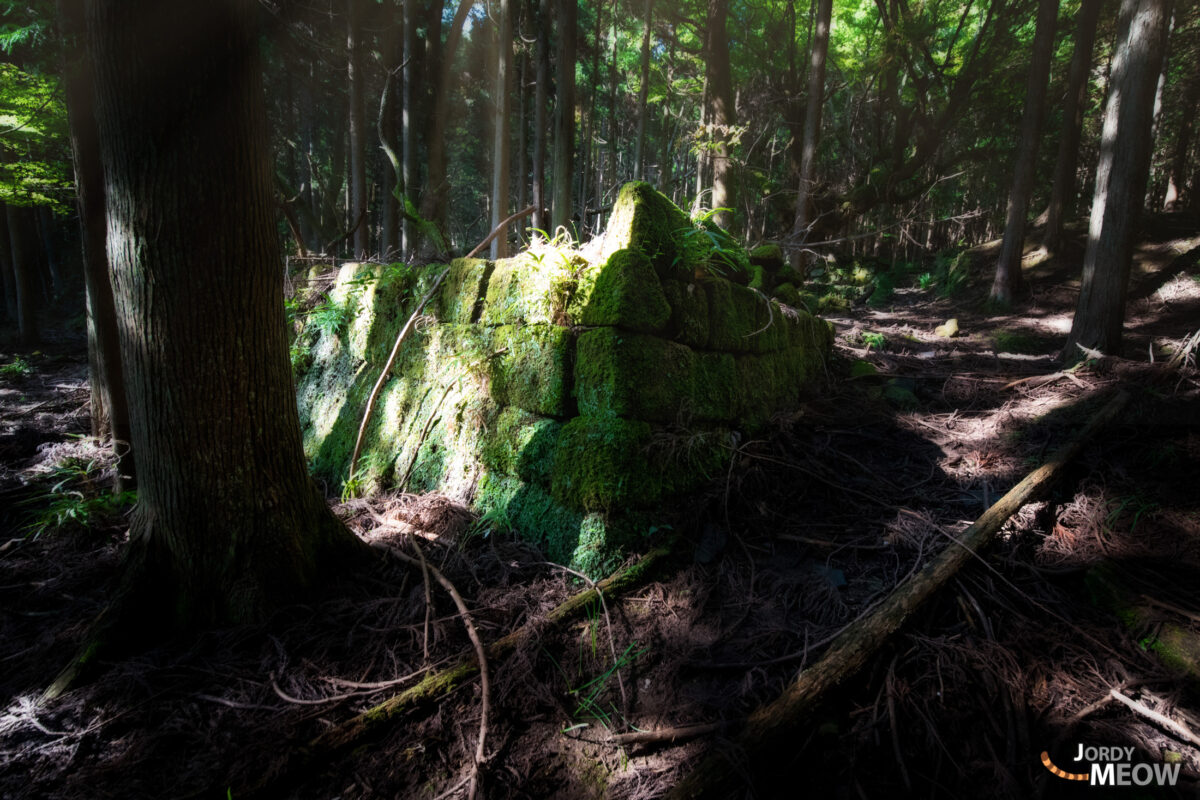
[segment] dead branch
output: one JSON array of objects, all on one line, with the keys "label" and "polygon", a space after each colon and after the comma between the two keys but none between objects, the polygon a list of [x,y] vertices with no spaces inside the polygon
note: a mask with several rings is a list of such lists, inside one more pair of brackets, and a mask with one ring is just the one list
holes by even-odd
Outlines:
[{"label": "dead branch", "polygon": [[611,744],[622,747],[636,745],[671,744],[680,743],[718,732],[724,727],[723,723],[704,723],[698,724],[646,731],[636,731],[627,733],[611,735],[607,741]]},{"label": "dead branch", "polygon": [[467,254],[466,258],[472,258],[474,257],[513,222],[531,214],[535,211],[536,207],[531,205],[526,208],[511,215],[501,222],[489,233],[487,237],[476,246],[471,252]]},{"label": "dead branch", "polygon": [[1188,728],[1163,714],[1159,713],[1136,701],[1114,688],[1110,692],[1110,696],[1135,712],[1170,732],[1181,739],[1195,746],[1200,747],[1200,738]]},{"label": "dead branch", "polygon": [[[1120,391],[1093,417],[1085,428],[1072,440],[996,502],[955,541],[886,598],[873,613],[855,623],[835,639],[821,659],[798,676],[779,698],[751,714],[737,741],[743,754],[749,758],[761,759],[787,738],[781,734],[795,726],[829,691],[854,675],[910,615],[994,537],[1009,518],[1046,488],[1093,435],[1121,412],[1128,400],[1128,394]],[[667,796],[675,799],[728,796],[741,771],[732,763],[730,754],[716,752],[709,756]]]}]

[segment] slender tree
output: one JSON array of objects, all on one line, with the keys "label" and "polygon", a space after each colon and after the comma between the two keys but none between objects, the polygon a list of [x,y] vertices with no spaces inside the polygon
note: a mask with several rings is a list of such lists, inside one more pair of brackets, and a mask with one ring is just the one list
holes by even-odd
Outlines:
[{"label": "slender tree", "polygon": [[402,254],[411,253],[416,245],[413,221],[408,208],[410,203],[416,206],[415,191],[419,181],[418,165],[417,105],[419,96],[418,87],[418,54],[419,48],[415,0],[403,0],[403,61],[401,126],[402,132],[403,166],[403,192],[407,202],[402,202],[401,249]]},{"label": "slender tree", "polygon": [[640,52],[640,61],[637,126],[636,131],[633,178],[641,181],[644,177],[647,128],[650,67],[650,46],[653,15],[653,0],[645,0],[642,38]]},{"label": "slender tree", "polygon": [[40,342],[40,331],[38,317],[41,304],[41,290],[35,253],[33,249],[34,237],[30,209],[10,204],[5,205],[12,269],[14,276],[15,301],[20,343],[26,347]]},{"label": "slender tree", "polygon": [[532,203],[535,209],[533,216],[533,226],[535,230],[547,231],[549,227],[547,214],[548,206],[545,194],[546,184],[545,174],[547,151],[547,123],[548,86],[550,79],[550,41],[549,34],[551,13],[550,0],[538,0],[536,51],[536,72],[533,121],[534,137],[532,159]]},{"label": "slender tree", "polygon": [[[447,176],[446,137],[449,121],[449,102],[457,77],[453,64],[466,21],[474,4],[471,0],[460,0],[444,43],[439,49],[438,58],[429,60],[431,65],[438,65],[435,72],[436,86],[432,96],[429,120],[429,133],[426,139],[427,151],[427,180],[421,203],[421,214],[440,231],[446,231],[447,210],[446,199],[449,189]],[[441,39],[440,34],[431,34],[427,39]],[[441,7],[441,3],[435,2],[434,6]]]},{"label": "slender tree", "polygon": [[[804,120],[804,129],[795,217],[792,234],[798,244],[804,241],[812,224],[810,209],[815,181],[815,158],[819,139],[825,80],[825,72],[832,14],[832,0],[818,0],[809,73],[807,107]],[[790,258],[792,265],[797,268],[801,261],[801,250],[794,249]]]},{"label": "slender tree", "polygon": [[367,222],[366,133],[364,123],[364,86],[365,80],[361,36],[360,0],[346,0],[347,35],[346,39],[349,110],[348,116],[349,142],[349,201],[348,205],[349,223],[353,228],[353,257],[364,258],[369,250],[369,226]]},{"label": "slender tree", "polygon": [[82,0],[58,0],[60,34],[63,38],[64,67],[63,72],[73,156],[77,206],[79,214],[86,296],[89,379],[91,394],[92,435],[98,439],[111,438],[117,462],[116,491],[128,488],[134,476],[134,462],[130,445],[130,426],[119,340],[117,319],[106,251],[106,223],[103,169],[101,165],[98,134],[93,104],[93,68],[89,61],[84,36],[84,12]]},{"label": "slender tree", "polygon": [[1111,354],[1119,351],[1136,226],[1141,213],[1148,177],[1155,92],[1163,56],[1171,4],[1170,0],[1121,0],[1121,35],[1114,55],[1104,117],[1100,159],[1096,171],[1095,188],[1078,306],[1064,355],[1070,362],[1082,357],[1078,345]]},{"label": "slender tree", "polygon": [[[498,37],[493,116],[493,162],[491,216],[491,229],[498,227],[509,215],[510,165],[510,149],[509,122],[511,99],[511,71],[513,55],[511,0],[500,0],[498,11]],[[507,231],[503,231],[492,240],[490,254],[492,259],[505,258],[508,254],[508,242]]]},{"label": "slender tree", "polygon": [[[705,55],[707,84],[708,120],[715,140],[712,155],[712,209],[731,208],[734,202],[732,176],[732,144],[733,128],[736,124],[727,25],[729,0],[708,0]],[[715,214],[714,220],[721,228],[728,229],[733,225],[733,214],[727,210]]]},{"label": "slender tree", "polygon": [[1078,158],[1084,112],[1089,90],[1097,25],[1102,0],[1082,0],[1077,20],[1072,59],[1069,66],[1067,95],[1063,113],[1063,123],[1050,200],[1047,210],[1043,244],[1048,251],[1056,252],[1062,249],[1065,216],[1075,208]]},{"label": "slender tree", "polygon": [[1034,180],[1038,148],[1044,117],[1046,93],[1053,47],[1059,0],[1040,0],[1032,52],[1032,58],[1027,80],[1025,105],[1007,207],[1006,224],[989,301],[1002,305],[1009,305],[1016,294],[1023,290],[1022,262],[1029,204]]},{"label": "slender tree", "polygon": [[1164,200],[1164,209],[1168,211],[1177,211],[1183,207],[1182,199],[1187,178],[1188,158],[1194,130],[1196,110],[1200,105],[1200,76],[1195,69],[1186,73],[1182,111],[1178,116],[1177,128],[1172,146],[1172,153],[1169,171],[1167,188]]},{"label": "slender tree", "polygon": [[321,578],[363,547],[330,512],[306,470],[289,362],[258,49],[252,0],[186,0],[165,6],[157,0],[93,0],[88,5],[88,45],[95,60],[96,108],[108,211],[108,244],[128,394],[132,440],[139,482],[124,582],[112,618],[120,630],[149,621],[175,628],[260,619],[271,610],[310,591]]},{"label": "slender tree", "polygon": [[578,0],[557,0],[558,26],[557,66],[554,129],[553,181],[551,219],[552,235],[560,226],[570,230],[573,216],[572,195],[575,154],[575,76],[577,29],[577,10]]}]

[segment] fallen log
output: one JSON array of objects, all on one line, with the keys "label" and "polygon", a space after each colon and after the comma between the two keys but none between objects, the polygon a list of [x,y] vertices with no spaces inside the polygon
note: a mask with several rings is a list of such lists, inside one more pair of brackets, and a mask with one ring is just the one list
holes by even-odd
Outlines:
[{"label": "fallen log", "polygon": [[[750,764],[761,763],[787,739],[782,735],[797,725],[822,700],[829,691],[854,675],[898,628],[926,600],[992,539],[1012,515],[1042,492],[1093,435],[1121,412],[1129,398],[1123,390],[1114,396],[1071,441],[1009,491],[951,543],[905,583],[897,587],[876,609],[851,625],[834,640],[820,660],[799,674],[779,698],[749,715],[736,741],[737,750]],[[677,785],[668,796],[672,800],[732,796],[746,767],[734,762],[732,752],[714,751]]]},{"label": "fallen log", "polygon": [[[310,769],[336,755],[358,745],[396,721],[413,708],[446,694],[474,678],[480,672],[475,650],[470,650],[449,667],[428,675],[417,684],[360,713],[313,739],[305,746],[292,750],[282,763],[255,785],[243,789],[242,794],[249,796],[273,796],[283,782],[296,777],[296,773]],[[538,619],[529,622],[488,646],[486,650],[487,660],[495,662],[514,652],[537,632],[566,621],[584,610],[590,603],[598,601],[601,594],[609,597],[639,585],[656,565],[670,554],[671,548],[669,542],[648,552],[637,561],[587,589],[572,596]]]}]

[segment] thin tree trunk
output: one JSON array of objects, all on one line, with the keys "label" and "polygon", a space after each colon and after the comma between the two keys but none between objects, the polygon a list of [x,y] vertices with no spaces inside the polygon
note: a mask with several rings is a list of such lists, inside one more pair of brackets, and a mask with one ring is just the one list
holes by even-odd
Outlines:
[{"label": "thin tree trunk", "polygon": [[1126,291],[1130,270],[1136,226],[1142,210],[1149,168],[1155,87],[1161,67],[1171,4],[1170,0],[1122,0],[1122,37],[1118,40],[1104,117],[1100,159],[1097,167],[1094,196],[1078,306],[1064,356],[1069,362],[1080,359],[1079,345],[1118,355],[1124,318]]},{"label": "thin tree trunk", "polygon": [[346,0],[347,26],[347,48],[349,112],[348,116],[349,138],[349,182],[348,223],[355,228],[352,237],[354,258],[365,258],[369,250],[369,227],[365,218],[367,206],[366,161],[365,151],[366,143],[364,100],[364,89],[365,77],[363,65],[359,0]]},{"label": "thin tree trunk", "polygon": [[[801,157],[795,218],[791,237],[800,245],[806,240],[813,221],[810,214],[815,181],[815,157],[819,140],[828,46],[832,14],[832,0],[818,0],[807,89],[808,94],[804,125],[804,136]],[[798,268],[803,260],[801,250],[793,249],[789,259],[793,267]]]},{"label": "thin tree trunk", "polygon": [[577,29],[577,10],[578,0],[557,0],[559,38],[557,56],[553,182],[551,219],[552,237],[560,226],[570,230],[573,210],[572,203],[572,180],[574,172],[575,141],[575,74]]},{"label": "thin tree trunk", "polygon": [[18,309],[16,284],[11,252],[11,244],[8,232],[6,206],[3,202],[0,202],[0,275],[3,281],[4,301],[4,307],[6,318],[17,324],[19,318]]},{"label": "thin tree trunk", "polygon": [[109,219],[109,248],[139,486],[118,616],[120,626],[142,640],[156,623],[174,628],[261,620],[272,610],[303,595],[362,546],[332,514],[306,471],[289,361],[269,153],[253,3],[236,0],[177,1],[165,16],[157,0],[94,0],[87,5],[89,48],[95,59],[96,109]]},{"label": "thin tree trunk", "polygon": [[[706,36],[706,69],[709,87],[709,120],[714,132],[715,146],[712,156],[712,209],[732,208],[735,202],[732,181],[732,129],[736,122],[736,112],[734,107],[729,45],[726,27],[730,0],[708,0]],[[734,224],[732,211],[721,211],[714,215],[714,220],[722,229],[729,229]]]},{"label": "thin tree trunk", "polygon": [[1076,176],[1084,110],[1086,108],[1098,18],[1102,0],[1082,0],[1076,28],[1074,50],[1069,68],[1067,97],[1063,115],[1063,125],[1050,200],[1047,211],[1043,244],[1050,253],[1062,250],[1065,216],[1073,213],[1076,205],[1077,180]]},{"label": "thin tree trunk", "polygon": [[104,179],[94,107],[93,67],[88,57],[84,36],[84,9],[82,0],[58,0],[57,5],[65,59],[63,74],[72,149],[85,281],[92,433],[97,439],[111,438],[116,459],[116,492],[131,487],[134,477],[134,461],[130,445],[131,433],[115,306],[106,250],[107,228]]},{"label": "thin tree trunk", "polygon": [[643,180],[645,172],[645,150],[648,115],[648,103],[651,29],[653,16],[653,0],[645,0],[643,31],[640,54],[640,81],[638,99],[638,107],[633,176],[635,180]]},{"label": "thin tree trunk", "polygon": [[532,223],[535,230],[549,232],[548,206],[545,194],[546,181],[545,176],[548,125],[547,120],[548,87],[550,78],[550,53],[549,32],[551,24],[550,0],[539,0],[538,5],[536,52],[537,63],[533,121],[534,133],[532,164],[532,203],[535,209]]},{"label": "thin tree trunk", "polygon": [[994,280],[989,301],[1004,306],[1010,305],[1014,297],[1024,289],[1022,262],[1029,204],[1034,181],[1038,147],[1044,117],[1045,99],[1052,55],[1059,0],[1040,0],[1030,67],[1027,83],[1025,104],[1012,184],[1008,200],[1005,231],[997,261]]},{"label": "thin tree trunk", "polygon": [[515,170],[516,182],[516,206],[519,210],[528,206],[528,143],[527,139],[528,123],[527,107],[528,103],[528,53],[523,47],[518,51],[516,121],[517,137]]},{"label": "thin tree trunk", "polygon": [[15,292],[20,344],[30,346],[40,342],[40,334],[37,316],[41,305],[37,258],[30,245],[33,240],[33,234],[29,210],[8,204],[5,209],[7,220],[12,266],[15,279]]},{"label": "thin tree trunk", "polygon": [[[513,47],[512,26],[512,0],[499,0],[498,15],[498,41],[494,95],[493,128],[493,159],[491,225],[493,229],[504,221],[509,215],[510,165],[509,122],[511,89],[510,85]],[[506,229],[493,239],[490,250],[492,260],[508,257],[508,238]]]},{"label": "thin tree trunk", "polygon": [[402,204],[401,242],[400,247],[403,254],[411,254],[416,247],[414,223],[408,212],[409,203],[416,207],[416,192],[418,181],[418,167],[417,110],[418,54],[417,20],[414,0],[403,0],[404,7],[403,14],[404,29],[403,38],[403,63],[401,135],[403,155],[403,195],[407,201]]},{"label": "thin tree trunk", "polygon": [[1184,97],[1173,147],[1167,189],[1164,201],[1164,210],[1171,211],[1181,210],[1182,205],[1182,197],[1187,178],[1188,157],[1195,125],[1195,110],[1200,107],[1200,73],[1193,71],[1187,75],[1184,91]]},{"label": "thin tree trunk", "polygon": [[443,48],[440,49],[440,59],[436,62],[431,60],[430,64],[441,63],[436,75],[437,83],[432,102],[429,123],[429,135],[426,140],[427,150],[427,179],[421,203],[421,215],[439,231],[445,232],[447,208],[445,200],[449,190],[447,177],[446,144],[450,95],[457,76],[453,66],[458,45],[461,39],[464,25],[474,4],[471,0],[460,0]]}]

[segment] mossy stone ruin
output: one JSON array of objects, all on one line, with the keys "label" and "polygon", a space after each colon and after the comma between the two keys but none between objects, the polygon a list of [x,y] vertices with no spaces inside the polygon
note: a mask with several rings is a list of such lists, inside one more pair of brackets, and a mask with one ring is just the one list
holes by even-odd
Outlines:
[{"label": "mossy stone ruin", "polygon": [[[469,504],[496,526],[510,527],[541,546],[550,558],[594,575],[604,572],[649,531],[665,501],[717,477],[729,458],[735,434],[760,428],[772,413],[796,403],[805,385],[821,373],[833,340],[828,324],[721,276],[751,266],[746,254],[724,234],[694,223],[667,199],[645,183],[630,183],[621,192],[605,234],[578,251],[543,243],[513,258],[494,262],[458,258],[424,313],[429,317],[404,345],[378,403],[366,436],[357,476],[366,490],[402,485],[408,491],[438,491]],[[444,268],[346,264],[339,272],[328,303],[343,310],[344,325],[307,325],[297,345],[311,350],[311,363],[297,380],[306,451],[315,475],[333,485],[343,485],[365,403],[401,326]]]}]

